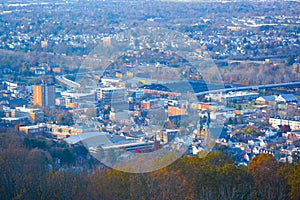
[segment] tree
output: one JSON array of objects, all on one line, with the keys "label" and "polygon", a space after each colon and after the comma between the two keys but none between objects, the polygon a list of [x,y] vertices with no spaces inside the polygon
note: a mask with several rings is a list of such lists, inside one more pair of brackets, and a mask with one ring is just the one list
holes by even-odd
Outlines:
[{"label": "tree", "polygon": [[291,188],[291,190],[289,194],[289,197],[293,200],[295,200],[300,199],[300,165],[298,164],[294,166],[294,168],[293,173],[289,175],[289,177],[288,182]]},{"label": "tree", "polygon": [[282,128],[282,133],[286,133],[291,131],[291,129],[289,125],[283,125]]},{"label": "tree", "polygon": [[231,116],[228,120],[227,124],[232,125],[233,124],[233,120]]},{"label": "tree", "polygon": [[279,164],[275,158],[270,154],[261,154],[258,156],[253,158],[250,163],[248,167],[248,170],[253,177],[255,182],[256,190],[255,188],[257,198],[260,199],[284,199],[285,195],[289,192],[284,190],[285,186],[284,180],[277,172],[279,169]]},{"label": "tree", "polygon": [[23,144],[24,144],[26,148],[30,149],[37,148],[45,150],[49,148],[48,147],[45,141],[43,141],[35,139],[30,139],[26,137],[27,138],[24,138]]},{"label": "tree", "polygon": [[300,167],[299,163],[295,163],[289,164],[290,163],[286,163],[281,166],[279,172],[278,170],[278,174],[285,178],[288,184],[288,191],[289,191],[287,199],[288,198],[292,200],[296,200],[300,199]]},{"label": "tree", "polygon": [[153,194],[155,194],[152,199],[186,199],[191,195],[190,193],[188,181],[183,175],[180,171],[172,170],[167,168],[163,168],[151,174],[152,180],[154,186],[152,189]]},{"label": "tree", "polygon": [[244,129],[244,134],[251,134],[252,132],[251,128],[248,126]]},{"label": "tree", "polygon": [[69,172],[49,172],[43,176],[39,184],[36,199],[91,199],[90,195],[87,191],[88,187],[88,180],[85,174],[81,174]]},{"label": "tree", "polygon": [[286,60],[287,65],[290,66],[294,64],[295,62],[295,56],[291,55],[289,55]]},{"label": "tree", "polygon": [[88,109],[86,112],[87,117],[90,118],[96,117],[96,110],[94,109]]},{"label": "tree", "polygon": [[[130,199],[130,190],[129,192],[130,184],[130,177],[133,175],[115,170],[109,170],[111,169],[107,170],[100,170],[96,171],[93,175],[90,176],[91,185],[90,186],[90,190],[95,198],[96,199],[116,199],[114,200]],[[136,191],[137,193],[140,191]]]},{"label": "tree", "polygon": [[227,200],[236,199],[253,199],[254,180],[250,173],[249,173],[245,167],[239,167],[233,164],[225,164],[224,166],[217,171],[216,175],[221,177],[217,180],[219,180],[218,189],[220,197],[220,199],[229,199]]},{"label": "tree", "polygon": [[74,125],[74,121],[71,113],[63,113],[61,114],[57,114],[56,117],[57,124],[62,125],[70,125],[68,126]]}]

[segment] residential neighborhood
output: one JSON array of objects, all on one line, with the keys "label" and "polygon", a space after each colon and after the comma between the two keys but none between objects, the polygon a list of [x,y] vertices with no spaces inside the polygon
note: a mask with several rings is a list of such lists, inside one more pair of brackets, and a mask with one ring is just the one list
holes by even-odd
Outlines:
[{"label": "residential neighborhood", "polygon": [[273,1],[269,0],[58,0],[0,0],[0,172],[0,199],[149,199],[153,200],[170,199],[287,199],[300,200],[300,32],[299,0]]},{"label": "residential neighborhood", "polygon": [[[120,141],[116,140],[108,144],[118,144],[122,150],[122,143],[130,154],[144,151],[147,146],[148,151],[154,151],[154,144],[162,147],[171,143],[177,142],[176,138],[188,130],[189,142],[186,153],[194,157],[198,152],[207,150],[209,140],[213,140],[215,145],[211,146],[216,150],[230,153],[234,158],[237,164],[247,165],[252,157],[267,152],[273,155],[282,162],[293,162],[293,159],[299,159],[300,119],[300,111],[299,96],[289,93],[276,93],[276,89],[273,90],[274,94],[265,96],[263,91],[247,91],[212,93],[204,96],[201,101],[190,102],[186,99],[180,99],[181,93],[168,91],[163,85],[150,85],[146,87],[142,86],[133,91],[124,87],[125,83],[116,74],[112,73],[111,77],[102,78],[93,92],[85,93],[76,93],[72,87],[62,90],[59,85],[54,86],[45,82],[38,85],[28,85],[16,82],[2,82],[1,99],[1,122],[2,126],[17,128],[18,130],[35,137],[64,141],[72,145],[92,138],[96,139],[95,132],[99,132],[109,138],[114,135],[119,137]],[[189,115],[197,118],[184,125],[184,118]],[[72,138],[85,133],[85,139],[74,142]],[[99,144],[93,146],[89,144],[88,149],[96,148]],[[131,149],[130,143],[136,148]],[[59,113],[66,113],[63,117]],[[295,88],[296,95],[298,90]]]},{"label": "residential neighborhood", "polygon": [[[106,18],[102,18],[102,32],[97,32],[92,23],[85,22],[90,31],[74,28],[70,33],[62,29],[50,34],[47,30],[54,25],[64,26],[70,24],[68,20],[72,15],[61,18],[57,16],[44,13],[32,8],[53,9],[61,13],[71,8],[78,9],[83,3],[70,1],[20,4],[2,4],[1,16],[5,19],[10,16],[14,16],[7,24],[0,45],[1,49],[30,52],[34,49],[51,55],[70,56],[76,55],[91,59],[96,56],[86,52],[96,46],[111,47],[115,40],[125,42],[128,38],[133,49],[127,52],[104,71],[100,68],[101,74],[94,73],[92,68],[81,66],[77,72],[75,66],[66,67],[63,59],[57,63],[48,61],[23,63],[20,70],[24,77],[14,78],[11,74],[18,73],[12,68],[1,68],[3,76],[1,87],[1,124],[6,127],[13,127],[29,135],[68,142],[72,145],[76,145],[71,138],[84,133],[91,133],[92,138],[96,132],[119,136],[126,145],[131,142],[135,148],[127,147],[129,154],[157,149],[175,142],[183,135],[188,135],[183,144],[187,145],[186,154],[195,156],[198,152],[214,150],[232,153],[237,164],[247,165],[251,158],[263,152],[272,153],[280,161],[292,161],[299,158],[299,85],[266,89],[257,89],[256,85],[263,84],[271,76],[256,82],[252,80],[243,83],[253,85],[251,90],[214,92],[189,98],[188,93],[196,93],[208,90],[239,87],[243,81],[238,78],[236,73],[243,74],[243,71],[233,71],[244,65],[250,68],[257,65],[261,68],[291,65],[297,71],[299,38],[290,26],[297,24],[299,20],[296,15],[274,14],[237,17],[233,16],[223,19],[223,25],[207,15],[188,19],[179,23],[173,17],[173,13],[167,16],[146,18],[147,23],[164,23],[162,19],[169,19],[168,28],[181,30],[195,40],[200,48],[191,53],[184,59],[193,59],[198,56],[205,60],[212,58],[222,74],[222,78],[215,83],[209,81],[206,74],[210,69],[194,67],[173,52],[163,49],[170,43],[174,52],[182,46],[177,37],[182,37],[179,33],[162,36],[154,44],[129,31],[129,37],[118,33],[116,27],[125,31],[134,25],[120,18],[116,23],[107,23]],[[15,14],[20,7],[24,13],[22,24],[16,25],[19,16]],[[194,41],[185,41],[188,51],[193,51]],[[111,8],[112,4],[103,2],[94,7]],[[82,24],[85,16],[78,16],[77,20],[73,20],[73,24]],[[290,75],[289,82],[298,81],[299,73]],[[40,19],[29,18],[31,12],[37,12]],[[176,13],[182,15],[186,7],[182,7]],[[168,6],[163,2],[155,2],[161,7]],[[130,2],[138,7],[144,8],[141,4]],[[153,51],[143,50],[144,47],[158,50]],[[119,6],[123,3],[113,2],[113,6]],[[283,77],[278,83],[289,81]],[[187,84],[180,83],[183,78],[187,80]],[[164,34],[164,29],[153,29],[160,32]],[[126,15],[127,9],[123,9],[122,15]],[[91,86],[88,79],[94,79]],[[292,6],[281,2],[282,6]],[[279,27],[289,27],[288,31]],[[45,28],[36,29],[37,25]],[[271,5],[265,4],[267,10]],[[96,148],[89,145],[88,148]]]}]

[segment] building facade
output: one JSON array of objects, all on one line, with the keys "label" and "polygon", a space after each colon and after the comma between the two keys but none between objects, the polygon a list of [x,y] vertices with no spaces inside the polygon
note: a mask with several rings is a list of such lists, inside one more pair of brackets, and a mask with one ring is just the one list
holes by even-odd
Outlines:
[{"label": "building facade", "polygon": [[33,88],[33,105],[36,107],[51,107],[55,106],[55,104],[56,90],[54,85],[49,85],[43,84],[41,85],[34,85]]},{"label": "building facade", "polygon": [[125,88],[111,87],[99,87],[101,88],[97,88],[96,93],[96,97],[99,102],[106,104],[116,103],[125,102],[126,93],[126,89]]},{"label": "building facade", "polygon": [[300,130],[300,120],[295,119],[291,118],[272,117],[270,118],[269,119],[269,123],[272,127],[277,128],[280,126],[289,125],[292,131],[293,130]]}]

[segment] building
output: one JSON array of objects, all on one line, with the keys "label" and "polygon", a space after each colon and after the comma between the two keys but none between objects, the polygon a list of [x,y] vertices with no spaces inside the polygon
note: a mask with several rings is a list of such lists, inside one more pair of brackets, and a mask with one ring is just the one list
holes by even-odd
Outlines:
[{"label": "building", "polygon": [[62,108],[73,108],[73,97],[69,97],[65,96],[65,97],[56,98],[56,106],[58,106]]},{"label": "building", "polygon": [[171,89],[163,85],[159,84],[154,84],[154,83],[150,85],[144,85],[140,87],[144,92],[144,94],[149,94],[156,97],[160,97],[163,96],[171,98],[176,97],[182,96],[181,95],[181,93],[172,91]]},{"label": "building", "polygon": [[258,97],[255,102],[258,104],[264,105],[273,104],[275,103],[276,97],[275,95],[269,95],[271,96],[266,96]]},{"label": "building", "polygon": [[206,95],[206,98],[211,100],[221,102],[228,103],[233,102],[231,103],[240,102],[249,101],[258,98],[259,94],[255,92],[244,92],[240,91],[238,92],[229,92],[225,94],[212,94]]},{"label": "building", "polygon": [[103,46],[108,47],[112,46],[111,45],[111,37],[104,37],[102,38]]},{"label": "building", "polygon": [[56,98],[55,102],[56,106],[62,107],[66,107],[66,99],[62,97],[58,98]]},{"label": "building", "polygon": [[44,112],[42,110],[38,109],[27,108],[24,106],[22,107],[16,107],[16,109],[14,110],[12,110],[12,117],[27,116],[28,116],[30,120],[32,123],[36,123],[43,122],[44,120]]},{"label": "building", "polygon": [[65,107],[68,108],[73,108],[73,98],[72,97],[68,97],[66,98],[65,99],[65,104],[66,102]]},{"label": "building", "polygon": [[[58,138],[65,138],[67,137],[76,135],[81,134],[86,131],[95,131],[95,129],[93,128],[84,127],[64,126],[53,124],[49,124],[42,123],[38,124],[29,126],[21,126],[19,127],[19,131],[25,132],[27,134],[32,134],[45,133],[50,134]],[[7,120],[6,118],[3,120]]]},{"label": "building", "polygon": [[31,123],[36,123],[43,122],[44,120],[44,113],[43,111],[39,109],[27,108],[24,106],[22,107],[17,107],[14,109],[6,109],[5,114],[6,117],[15,118],[24,118],[24,117],[30,120]]},{"label": "building", "polygon": [[297,103],[298,101],[298,99],[294,96],[296,95],[290,94],[284,94],[277,96],[276,101],[276,102],[285,103],[289,103],[293,102]]},{"label": "building", "polygon": [[168,106],[168,116],[177,116],[186,115],[188,114],[186,109],[184,109],[172,106]]},{"label": "building", "polygon": [[21,117],[7,117],[1,118],[1,122],[7,126],[12,126],[10,127],[20,124],[27,124],[29,120],[29,117],[25,116]]},{"label": "building", "polygon": [[55,86],[53,85],[41,84],[43,85],[34,85],[33,88],[33,105],[36,107],[50,107],[55,106],[55,102],[56,92]]},{"label": "building", "polygon": [[47,129],[46,124],[36,124],[38,125],[26,126],[21,126],[19,127],[19,131],[25,132],[27,136],[29,134],[33,134],[44,133]]},{"label": "building", "polygon": [[149,110],[155,108],[162,107],[163,104],[156,99],[152,99],[148,100],[147,101],[145,100],[141,101],[141,109],[144,110]]},{"label": "building", "polygon": [[290,131],[286,133],[282,133],[284,134],[282,135],[288,139],[292,140],[296,140],[300,139],[300,131],[299,130],[297,131]]},{"label": "building", "polygon": [[292,118],[273,117],[272,117],[270,118],[269,119],[269,123],[272,127],[277,128],[281,127],[279,126],[289,125],[292,131],[293,130],[300,130],[300,120],[299,120]]},{"label": "building", "polygon": [[144,95],[144,91],[140,89],[139,89],[135,91],[135,98],[137,99],[141,99]]},{"label": "building", "polygon": [[279,95],[274,95],[258,97],[255,102],[258,104],[265,105],[273,105],[277,102],[278,103],[297,103],[298,101],[298,100],[295,95],[291,94],[283,94]]},{"label": "building", "polygon": [[96,89],[96,99],[100,102],[106,104],[116,103],[125,102],[126,90],[125,88],[116,87],[112,87],[113,86],[109,87],[101,87]]},{"label": "building", "polygon": [[164,130],[157,132],[155,136],[157,141],[164,142],[162,143],[167,143],[172,142],[175,138],[177,134],[178,136],[179,130],[177,129],[168,129]]},{"label": "building", "polygon": [[26,99],[18,98],[9,98],[11,99],[7,100],[8,106],[11,108],[15,108],[21,106],[26,106],[28,105],[28,101]]},{"label": "building", "polygon": [[4,80],[4,84],[6,85],[8,91],[14,92],[12,91],[15,90],[18,86],[18,84],[16,83],[5,81]]}]

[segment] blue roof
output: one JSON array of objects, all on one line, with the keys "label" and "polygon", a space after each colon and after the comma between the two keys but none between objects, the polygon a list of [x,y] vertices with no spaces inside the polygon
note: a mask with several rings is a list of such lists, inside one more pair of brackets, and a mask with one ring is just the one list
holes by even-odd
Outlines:
[{"label": "blue roof", "polygon": [[294,94],[284,94],[280,95],[280,96],[285,99],[285,101],[289,102],[292,101],[298,101],[298,100],[295,96]]},{"label": "blue roof", "polygon": [[271,95],[269,96],[263,96],[262,98],[267,101],[275,101],[276,97],[275,95]]}]

